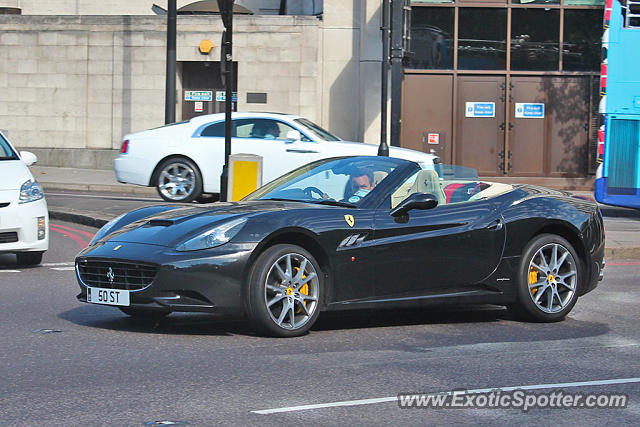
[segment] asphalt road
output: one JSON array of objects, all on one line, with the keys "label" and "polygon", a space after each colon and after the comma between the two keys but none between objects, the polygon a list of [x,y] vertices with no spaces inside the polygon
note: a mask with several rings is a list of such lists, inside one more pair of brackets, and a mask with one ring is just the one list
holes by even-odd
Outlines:
[{"label": "asphalt road", "polygon": [[290,340],[256,337],[243,322],[225,322],[206,315],[173,314],[159,324],[138,323],[111,307],[82,304],[74,299],[78,291],[71,262],[94,229],[53,221],[50,252],[46,252],[43,266],[25,269],[16,267],[13,255],[0,256],[1,345],[0,350],[0,425],[139,425],[155,421],[181,421],[191,425],[236,424],[377,425],[390,424],[601,425],[615,420],[616,424],[636,424],[640,416],[640,382],[565,388],[567,392],[618,392],[630,395],[627,409],[533,409],[525,413],[518,409],[400,409],[394,400],[366,404],[260,414],[251,411],[363,399],[392,398],[402,392],[426,392],[636,378],[640,377],[640,264],[636,262],[609,262],[604,280],[596,290],[581,299],[566,321],[554,324],[525,323],[511,319],[503,309],[495,307],[465,308],[402,312],[369,312],[324,315],[308,335]]}]

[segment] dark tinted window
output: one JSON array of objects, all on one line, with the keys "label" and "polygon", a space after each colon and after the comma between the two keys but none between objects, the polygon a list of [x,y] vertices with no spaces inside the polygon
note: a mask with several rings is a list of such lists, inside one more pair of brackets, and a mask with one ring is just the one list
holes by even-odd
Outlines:
[{"label": "dark tinted window", "polygon": [[453,69],[453,44],[454,8],[438,8],[412,7],[411,32],[411,50],[413,55],[407,64],[408,68],[427,69]]},{"label": "dark tinted window", "polygon": [[507,9],[459,8],[458,68],[462,69],[481,70],[500,70],[505,69],[506,59]]},{"label": "dark tinted window", "polygon": [[603,12],[599,9],[593,10],[565,10],[564,29],[563,56],[563,69],[569,71],[597,71],[600,67],[601,57],[602,17]]},{"label": "dark tinted window", "polygon": [[516,70],[558,70],[559,64],[559,10],[513,8],[512,13],[511,69]]},{"label": "dark tinted window", "polygon": [[17,160],[18,158],[17,154],[14,151],[5,139],[0,134],[0,160]]},{"label": "dark tinted window", "polygon": [[225,122],[223,121],[224,122],[220,122],[212,124],[208,126],[201,132],[201,136],[212,137],[224,137],[225,135]]}]

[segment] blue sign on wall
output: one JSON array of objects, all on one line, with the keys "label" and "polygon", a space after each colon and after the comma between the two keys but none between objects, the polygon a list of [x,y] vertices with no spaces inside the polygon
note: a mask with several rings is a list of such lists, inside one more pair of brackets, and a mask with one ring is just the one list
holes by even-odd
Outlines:
[{"label": "blue sign on wall", "polygon": [[515,118],[545,118],[545,103],[515,103]]},{"label": "blue sign on wall", "polygon": [[465,117],[495,117],[495,102],[465,102]]},{"label": "blue sign on wall", "polygon": [[212,101],[213,97],[213,92],[211,91],[185,91],[185,101]]}]

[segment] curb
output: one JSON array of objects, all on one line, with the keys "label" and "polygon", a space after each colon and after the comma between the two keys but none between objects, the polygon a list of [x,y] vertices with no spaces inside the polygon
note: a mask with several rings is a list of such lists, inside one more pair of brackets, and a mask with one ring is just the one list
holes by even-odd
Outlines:
[{"label": "curb", "polygon": [[83,211],[78,211],[70,209],[56,208],[49,211],[49,217],[52,219],[56,219],[68,222],[99,228],[103,226],[113,218],[116,217],[104,216],[100,216]]},{"label": "curb", "polygon": [[[98,215],[84,211],[78,211],[70,209],[60,208],[49,210],[49,216],[54,219],[100,228],[116,216]],[[624,247],[605,247],[605,260],[617,259],[640,260],[640,247]]]},{"label": "curb", "polygon": [[116,184],[112,185],[108,184],[82,184],[60,183],[54,183],[40,182],[46,192],[50,190],[69,191],[101,192],[105,192],[125,194],[148,195],[157,195],[157,190],[153,187],[149,187],[121,184]]}]

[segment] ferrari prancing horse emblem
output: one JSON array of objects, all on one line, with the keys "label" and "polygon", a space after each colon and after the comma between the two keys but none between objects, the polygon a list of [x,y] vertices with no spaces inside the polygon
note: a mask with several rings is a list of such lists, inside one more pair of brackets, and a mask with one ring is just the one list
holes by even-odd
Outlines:
[{"label": "ferrari prancing horse emblem", "polygon": [[351,215],[344,215],[344,218],[347,223],[350,227],[353,227],[355,222],[355,220],[353,216]]}]

